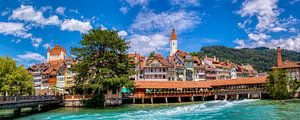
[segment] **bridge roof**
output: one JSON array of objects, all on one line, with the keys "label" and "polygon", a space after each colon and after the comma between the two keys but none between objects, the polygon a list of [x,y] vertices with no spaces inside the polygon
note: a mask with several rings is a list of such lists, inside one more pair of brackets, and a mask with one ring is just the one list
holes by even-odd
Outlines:
[{"label": "bridge roof", "polygon": [[234,85],[245,85],[258,84],[262,84],[266,83],[266,77],[249,77],[247,78],[243,78],[224,80],[217,80],[199,81],[135,81],[134,84],[135,88],[154,88],[158,89],[165,88],[210,88],[219,86]]}]

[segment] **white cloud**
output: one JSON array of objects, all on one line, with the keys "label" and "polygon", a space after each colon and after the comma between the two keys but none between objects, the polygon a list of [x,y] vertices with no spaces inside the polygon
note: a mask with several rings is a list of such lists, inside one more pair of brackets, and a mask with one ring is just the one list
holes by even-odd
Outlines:
[{"label": "white cloud", "polygon": [[61,15],[64,15],[64,13],[66,9],[65,7],[59,7],[54,11],[57,13]]},{"label": "white cloud", "polygon": [[198,0],[170,0],[171,5],[178,5],[182,7],[194,6],[195,7],[200,5],[200,1]]},{"label": "white cloud", "polygon": [[14,39],[11,41],[17,44],[21,42],[21,39]]},{"label": "white cloud", "polygon": [[28,38],[32,37],[32,34],[25,32],[27,31],[22,23],[5,22],[4,22],[0,22],[0,33],[6,35],[12,35],[18,37],[24,38]]},{"label": "white cloud", "polygon": [[257,41],[269,39],[271,36],[267,35],[263,33],[256,34],[252,33],[249,33],[248,36],[250,39]]},{"label": "white cloud", "polygon": [[30,52],[25,52],[25,54],[19,55],[17,55],[17,58],[22,61],[36,61],[41,62],[41,63],[46,61],[46,58],[38,53]]},{"label": "white cloud", "polygon": [[277,4],[278,0],[246,0],[246,1],[242,3],[242,9],[237,12],[243,17],[256,17],[258,21],[258,24],[256,25],[256,29],[260,31],[262,31],[275,27],[275,22],[277,21],[277,17],[280,13],[280,11],[278,9]]},{"label": "white cloud", "polygon": [[61,21],[59,20],[58,16],[54,15],[49,17],[50,18],[45,18],[43,15],[42,11],[33,10],[35,9],[31,6],[21,5],[21,7],[16,9],[12,11],[12,16],[11,14],[10,19],[19,20],[30,22],[33,22],[40,25],[59,25]]},{"label": "white cloud", "polygon": [[45,12],[49,10],[52,10],[52,7],[50,6],[42,6],[41,9],[42,12]]},{"label": "white cloud", "polygon": [[64,21],[61,25],[61,30],[75,31],[79,31],[81,33],[87,33],[91,28],[92,30],[92,25],[91,27],[90,22],[84,22],[74,19],[66,19],[68,20],[64,20]]},{"label": "white cloud", "polygon": [[251,48],[262,47],[275,48],[280,47],[284,49],[298,51],[299,53],[300,49],[300,34],[297,34],[299,35],[289,37],[287,38],[273,39],[268,42],[263,41],[253,42],[248,42],[244,40],[238,40],[238,39],[234,42],[239,45],[235,47],[238,48]]},{"label": "white cloud", "polygon": [[40,38],[32,38],[32,42],[31,40],[33,46],[37,48],[38,46],[39,48],[40,43],[41,45],[42,39]]},{"label": "white cloud", "polygon": [[128,8],[126,7],[121,7],[120,10],[123,14],[126,14],[128,12]]},{"label": "white cloud", "polygon": [[12,10],[8,9],[6,10],[2,12],[1,11],[1,16],[5,16],[9,14],[11,11]]},{"label": "white cloud", "polygon": [[101,24],[99,28],[102,30],[107,30],[108,28]]},{"label": "white cloud", "polygon": [[133,7],[137,5],[145,6],[148,5],[149,1],[150,0],[124,0],[132,7]]},{"label": "white cloud", "polygon": [[[237,44],[236,48],[247,48],[264,47],[275,48],[279,46],[285,49],[291,50],[300,51],[299,47],[299,41],[300,35],[294,35],[299,31],[293,26],[299,22],[299,21],[291,15],[287,18],[281,18],[281,13],[284,12],[284,9],[278,8],[278,0],[245,0],[242,4],[241,9],[237,13],[241,15],[241,17],[245,17],[247,19],[242,23],[238,23],[238,26],[243,29],[245,29],[245,31],[248,35],[248,39],[239,39],[235,40],[236,45]],[[276,33],[285,34],[278,39]],[[253,18],[257,19],[257,24],[256,21],[252,22]],[[253,24],[255,27],[253,28]]]},{"label": "white cloud", "polygon": [[166,45],[168,45],[169,41],[168,37],[162,34],[143,35],[138,34],[133,34],[135,35],[131,35],[128,40],[130,43],[131,49],[130,47],[129,52],[136,52],[140,53],[144,55],[148,55],[150,52],[155,51],[165,50],[166,49]]},{"label": "white cloud", "polygon": [[177,31],[184,31],[195,27],[199,24],[200,24],[201,19],[198,15],[197,13],[193,12],[180,11],[174,12],[164,12],[157,14],[151,11],[149,12],[142,12],[138,14],[134,22],[130,27],[131,31],[142,32],[157,31],[161,31],[167,32],[165,31],[170,31],[171,25],[174,24]]},{"label": "white cloud", "polygon": [[122,37],[126,37],[128,35],[126,31],[122,30],[118,32],[118,35]]},{"label": "white cloud", "polygon": [[47,49],[48,48],[51,46],[50,43],[45,43],[43,46],[43,48]]}]

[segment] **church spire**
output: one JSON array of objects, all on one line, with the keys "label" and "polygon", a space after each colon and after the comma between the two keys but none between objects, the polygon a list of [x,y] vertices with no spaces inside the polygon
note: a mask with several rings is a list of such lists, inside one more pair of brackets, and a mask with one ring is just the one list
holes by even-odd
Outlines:
[{"label": "church spire", "polygon": [[178,49],[177,48],[177,38],[175,30],[174,25],[172,25],[172,31],[170,39],[170,56],[174,55]]},{"label": "church spire", "polygon": [[173,40],[177,40],[177,38],[175,30],[174,25],[172,25],[172,31],[170,39],[172,41]]}]

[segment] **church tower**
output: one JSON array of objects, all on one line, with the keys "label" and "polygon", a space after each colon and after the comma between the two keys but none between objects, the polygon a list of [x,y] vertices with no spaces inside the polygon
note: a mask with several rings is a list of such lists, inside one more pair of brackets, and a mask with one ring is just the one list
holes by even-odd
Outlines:
[{"label": "church tower", "polygon": [[177,46],[177,40],[176,33],[173,25],[172,30],[172,31],[170,39],[170,56],[175,54],[178,49]]}]

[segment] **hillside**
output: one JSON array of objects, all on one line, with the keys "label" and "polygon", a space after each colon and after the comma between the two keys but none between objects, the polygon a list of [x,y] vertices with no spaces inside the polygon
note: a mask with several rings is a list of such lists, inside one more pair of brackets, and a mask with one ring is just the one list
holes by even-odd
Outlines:
[{"label": "hillside", "polygon": [[[229,60],[239,64],[246,64],[248,63],[254,66],[255,69],[260,72],[268,71],[272,66],[276,65],[277,50],[275,49],[269,49],[264,47],[249,49],[251,48],[238,49],[230,48],[222,46],[209,46],[207,47],[202,47],[198,54],[199,57],[202,58],[206,55],[209,57],[213,57],[215,54],[219,59],[220,61],[224,61]],[[294,51],[282,50],[282,55],[283,61],[285,60],[296,61],[300,61],[300,53]]]}]

